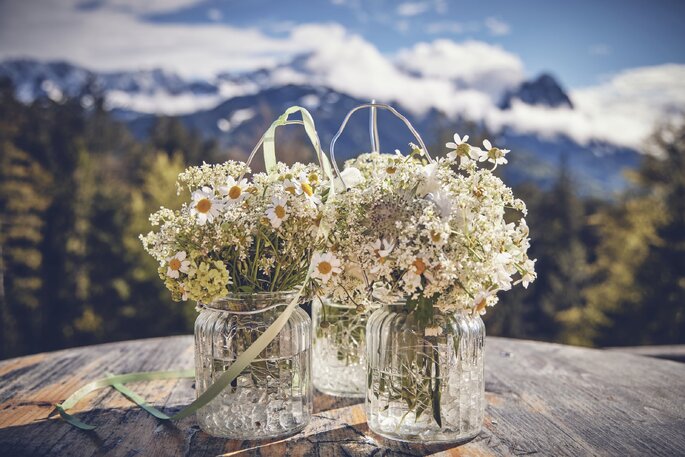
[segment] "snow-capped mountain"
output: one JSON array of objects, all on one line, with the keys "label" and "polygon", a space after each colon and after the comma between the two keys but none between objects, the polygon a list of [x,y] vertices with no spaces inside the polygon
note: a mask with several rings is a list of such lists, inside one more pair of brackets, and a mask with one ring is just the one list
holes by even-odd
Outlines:
[{"label": "snow-capped mountain", "polygon": [[554,108],[564,107],[569,108],[573,108],[573,104],[568,96],[553,76],[547,74],[543,74],[534,80],[530,81],[525,81],[518,87],[514,90],[507,91],[499,105],[503,109],[507,109],[511,108],[512,103],[515,99],[528,105],[543,106]]},{"label": "snow-capped mountain", "polygon": [[[307,54],[273,68],[238,74],[223,73],[210,80],[187,80],[173,73],[161,70],[145,70],[129,72],[96,72],[63,62],[46,63],[28,60],[11,60],[0,63],[0,78],[9,78],[15,86],[17,97],[26,104],[43,96],[57,101],[65,97],[79,97],[94,91],[103,95],[113,115],[127,124],[138,138],[146,138],[158,115],[177,115],[184,124],[207,138],[215,139],[224,147],[233,147],[248,152],[273,119],[292,104],[304,105],[314,113],[323,144],[328,144],[348,110],[369,100],[328,84],[328,74],[317,72],[311,61],[318,56]],[[552,183],[564,155],[576,178],[579,193],[604,196],[627,187],[622,171],[639,163],[639,153],[598,141],[581,144],[563,135],[538,135],[505,126],[495,131],[481,119],[472,119],[466,114],[447,113],[435,108],[421,109],[403,104],[412,99],[384,100],[408,116],[431,149],[440,150],[448,132],[478,129],[513,151],[511,165],[504,168],[505,178],[512,184],[533,181],[542,186]],[[523,106],[573,110],[573,103],[552,75],[543,75],[507,90],[499,104],[502,114]],[[337,147],[339,161],[369,150],[368,114],[362,112],[353,118]],[[379,113],[382,151],[391,152],[414,140],[401,122],[387,113]],[[299,129],[292,129],[292,135],[300,135]]]},{"label": "snow-capped mountain", "polygon": [[231,83],[217,84],[209,81],[195,80],[186,80],[174,73],[158,69],[123,72],[95,72],[64,62],[42,62],[24,59],[18,59],[0,62],[0,78],[9,78],[14,85],[18,99],[25,103],[29,103],[38,98],[45,97],[57,100],[82,96],[87,93],[100,93],[105,95],[107,108],[146,113],[180,114],[214,106],[229,96],[234,95]]}]

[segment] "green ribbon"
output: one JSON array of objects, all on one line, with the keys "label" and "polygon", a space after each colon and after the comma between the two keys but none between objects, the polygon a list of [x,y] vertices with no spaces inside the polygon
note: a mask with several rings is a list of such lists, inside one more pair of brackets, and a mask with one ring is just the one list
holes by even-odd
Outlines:
[{"label": "green ribbon", "polygon": [[[105,378],[93,381],[85,385],[72,394],[64,402],[55,405],[56,409],[64,420],[74,426],[83,430],[92,430],[97,427],[84,423],[75,417],[67,413],[66,410],[73,408],[79,401],[89,394],[95,391],[103,388],[112,386],[119,390],[117,386],[123,386],[124,383],[156,380],[190,378],[194,377],[194,370],[158,371],[133,373],[120,375],[109,376]],[[158,411],[161,415],[167,416]]]},{"label": "green ribbon", "polygon": [[292,114],[298,112],[302,115],[302,124],[308,137],[316,152],[318,160],[324,173],[330,180],[332,186],[333,180],[333,176],[330,162],[322,150],[320,142],[315,126],[313,118],[307,109],[299,106],[291,106],[283,114],[272,123],[263,136],[263,153],[266,171],[269,173],[276,171],[275,138],[275,134],[278,127],[293,123],[288,117]]},{"label": "green ribbon", "polygon": [[[269,344],[278,334],[287,322],[295,308],[299,305],[299,300],[310,277],[311,264],[302,285],[292,300],[278,317],[257,340],[248,347],[221,376],[189,405],[174,415],[170,416],[148,404],[143,398],[125,385],[126,383],[156,380],[188,378],[194,377],[194,370],[185,370],[142,372],[111,376],[88,383],[69,396],[64,402],[55,405],[56,409],[65,421],[73,426],[83,430],[94,430],[96,426],[88,424],[67,413],[67,410],[72,408],[83,398],[94,391],[107,387],[112,387],[153,416],[160,420],[180,420],[194,413],[206,405],[222,392]],[[302,123],[309,138],[316,151],[319,163],[324,173],[329,179],[330,184],[329,199],[334,195],[334,183],[331,165],[321,147],[312,116],[305,108],[294,106],[287,109],[277,120],[273,122],[262,138],[264,159],[267,172],[272,174],[276,169],[275,146],[275,132],[277,127],[295,122],[288,120],[289,115],[299,111],[303,119]]]}]

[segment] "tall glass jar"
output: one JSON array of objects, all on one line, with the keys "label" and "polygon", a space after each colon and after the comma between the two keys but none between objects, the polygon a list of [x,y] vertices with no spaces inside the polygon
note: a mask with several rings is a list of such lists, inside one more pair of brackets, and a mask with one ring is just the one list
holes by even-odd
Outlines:
[{"label": "tall glass jar", "polygon": [[366,380],[366,327],[368,315],[366,311],[358,312],[356,308],[345,306],[332,302],[326,298],[316,298],[312,305],[313,337],[313,378],[314,386],[320,391],[329,395],[361,398],[365,396]]},{"label": "tall glass jar", "polygon": [[404,303],[381,308],[370,316],[367,326],[368,386],[366,402],[367,416],[369,428],[380,435],[397,440],[426,443],[466,441],[480,433],[484,415],[484,371],[483,358],[485,327],[481,318],[462,311],[454,313],[442,313],[436,309],[430,322],[426,323],[415,312],[408,310]]},{"label": "tall glass jar", "polygon": [[[235,439],[256,439],[277,437],[294,433],[304,428],[309,421],[312,413],[312,395],[310,366],[311,320],[301,308],[297,307],[281,331],[259,356],[220,394],[196,413],[200,427],[211,435]],[[195,323],[196,392],[199,397],[274,321],[295,296],[292,292],[274,293],[233,294],[226,298],[204,306]]]}]

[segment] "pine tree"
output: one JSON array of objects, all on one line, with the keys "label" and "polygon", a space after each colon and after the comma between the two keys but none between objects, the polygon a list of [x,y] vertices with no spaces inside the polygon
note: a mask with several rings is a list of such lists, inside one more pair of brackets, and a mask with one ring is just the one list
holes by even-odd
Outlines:
[{"label": "pine tree", "polygon": [[672,344],[685,342],[685,127],[675,128],[665,128],[655,136],[652,147],[653,155],[646,156],[640,168],[632,177],[637,187],[625,195],[618,207],[600,213],[596,220],[602,235],[593,269],[595,283],[586,290],[587,305],[570,311],[563,320],[581,339],[600,345]]},{"label": "pine tree", "polygon": [[12,355],[37,348],[35,338],[39,333],[42,319],[40,294],[43,284],[41,269],[44,260],[40,249],[43,238],[44,213],[51,200],[49,192],[50,182],[50,175],[25,152],[18,149],[6,141],[0,144],[0,242],[2,258],[0,259],[2,272],[0,277],[2,293],[0,315],[3,339],[0,357]]},{"label": "pine tree", "polygon": [[561,162],[556,183],[550,191],[541,191],[535,186],[528,185],[518,188],[516,194],[527,202],[529,213],[526,219],[530,227],[531,239],[530,257],[537,259],[536,268],[539,278],[527,289],[517,288],[501,295],[501,303],[492,315],[487,317],[488,327],[500,335],[557,341],[561,337],[559,315],[565,310],[581,305],[583,301],[582,292],[588,277],[588,256],[583,238],[586,221],[585,207],[582,201],[577,197],[566,159]]}]

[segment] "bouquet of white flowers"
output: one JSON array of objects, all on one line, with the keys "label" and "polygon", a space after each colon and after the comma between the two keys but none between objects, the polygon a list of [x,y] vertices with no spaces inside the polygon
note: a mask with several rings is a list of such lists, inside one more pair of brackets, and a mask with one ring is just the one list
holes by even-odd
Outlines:
[{"label": "bouquet of white flowers", "polygon": [[479,168],[478,164],[486,161],[496,166],[507,161],[504,156],[508,151],[495,148],[486,140],[484,150],[470,145],[456,134],[455,142],[446,145],[453,149],[445,158],[431,160],[422,148],[412,144],[410,155],[367,153],[346,162],[342,176],[347,188],[329,202],[324,219],[328,226],[327,252],[314,259],[314,274],[323,292],[340,302],[364,306],[392,303],[403,297],[416,306],[429,305],[444,311],[464,309],[482,313],[497,302],[497,292],[510,289],[513,284],[521,283],[525,286],[535,278],[534,262],[527,257],[529,242],[525,218],[515,216],[527,214],[525,204],[489,169]]},{"label": "bouquet of white flowers", "polygon": [[246,163],[230,161],[223,164],[190,167],[178,177],[179,193],[186,188],[192,198],[176,212],[163,208],[151,216],[151,222],[160,229],[141,237],[146,250],[160,262],[159,273],[175,300],[191,300],[206,303],[225,297],[228,292],[268,292],[292,290],[303,284],[311,258],[322,213],[322,205],[329,191],[319,167],[297,163],[291,166],[280,163],[271,172],[253,174],[249,180],[245,176],[251,172]]}]

